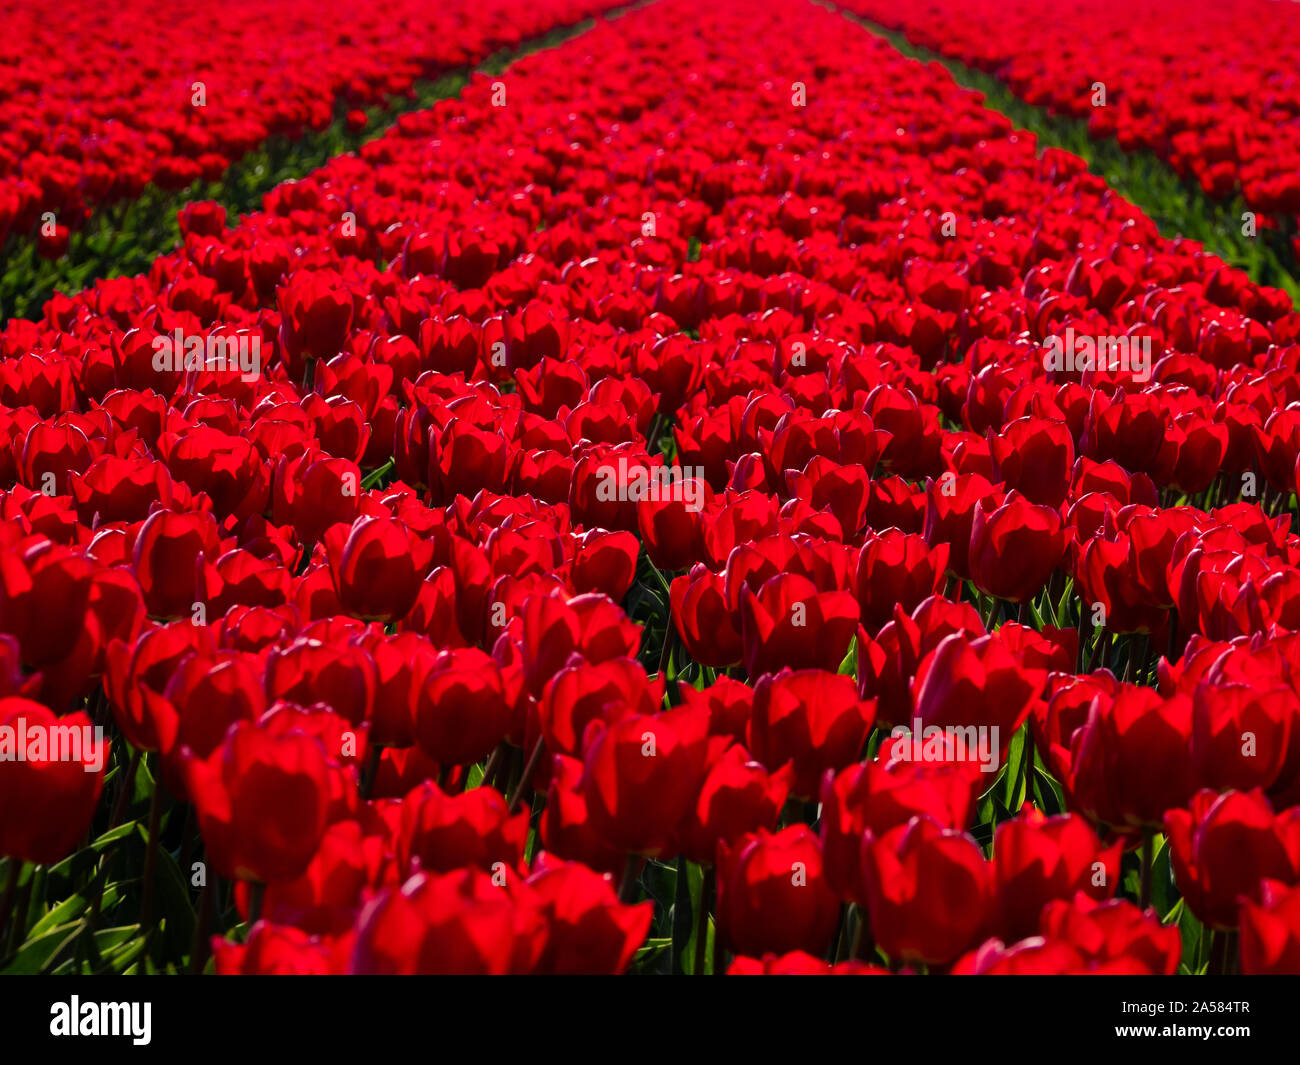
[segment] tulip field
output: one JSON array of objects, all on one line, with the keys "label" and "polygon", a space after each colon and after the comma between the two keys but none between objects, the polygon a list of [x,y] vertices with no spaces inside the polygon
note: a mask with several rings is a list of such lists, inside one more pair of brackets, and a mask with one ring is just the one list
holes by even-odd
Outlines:
[{"label": "tulip field", "polygon": [[[712,1],[400,0],[373,9],[326,0],[264,0],[190,9],[137,0],[52,22],[36,0],[0,0],[0,743],[0,974],[1213,975],[1300,973],[1300,246],[1300,7],[1275,0],[1065,0],[1055,12],[1023,0]],[[1123,180],[986,105],[937,59],[970,68],[1113,158],[1143,151],[1152,184]]]}]

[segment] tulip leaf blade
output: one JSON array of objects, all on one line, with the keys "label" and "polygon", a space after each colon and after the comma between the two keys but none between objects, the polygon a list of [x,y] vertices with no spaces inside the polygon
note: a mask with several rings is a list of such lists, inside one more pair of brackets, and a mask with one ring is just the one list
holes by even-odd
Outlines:
[{"label": "tulip leaf blade", "polygon": [[87,919],[82,918],[71,922],[53,927],[39,936],[30,938],[20,945],[15,954],[0,972],[6,975],[34,975],[51,970],[65,949],[73,943],[88,927]]}]

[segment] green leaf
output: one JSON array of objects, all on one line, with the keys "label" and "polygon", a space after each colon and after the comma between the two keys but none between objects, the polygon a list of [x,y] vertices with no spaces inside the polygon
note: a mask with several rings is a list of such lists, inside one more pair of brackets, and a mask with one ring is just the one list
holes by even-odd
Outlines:
[{"label": "green leaf", "polygon": [[38,937],[28,939],[20,945],[14,957],[0,971],[7,975],[34,975],[48,970],[89,926],[84,918],[49,929]]},{"label": "green leaf", "polygon": [[131,810],[139,809],[142,818],[147,813],[148,807],[151,802],[156,782],[153,774],[150,770],[148,758],[142,757],[137,767],[131,801]]},{"label": "green leaf", "polygon": [[[139,924],[122,928],[112,929],[96,933],[96,939],[103,963],[100,971],[115,974],[122,974],[141,956],[148,946],[149,940],[148,935],[139,935]],[[100,937],[107,937],[102,943]]]},{"label": "green leaf", "polygon": [[1173,880],[1169,842],[1163,835],[1157,835],[1152,842],[1156,849],[1151,872],[1151,903],[1164,921],[1175,907],[1183,902]]},{"label": "green leaf", "polygon": [[72,878],[93,868],[102,854],[114,845],[130,837],[138,827],[143,833],[143,827],[136,822],[130,821],[106,832],[85,847],[49,868],[48,872],[51,879]]},{"label": "green leaf", "polygon": [[856,633],[851,640],[848,651],[839,666],[837,672],[840,675],[845,675],[851,677],[856,677],[857,665],[858,644]]},{"label": "green leaf", "polygon": [[163,940],[171,956],[182,956],[192,945],[196,920],[195,902],[187,874],[181,870],[172,854],[163,847],[159,847],[156,858],[155,875],[155,885],[158,910],[164,930]]},{"label": "green leaf", "polygon": [[664,920],[670,913],[675,885],[676,870],[673,866],[656,859],[646,861],[640,876],[639,882],[644,891],[655,903],[656,922],[655,931],[661,931],[660,925],[667,926],[668,922]]},{"label": "green leaf", "polygon": [[671,937],[661,937],[646,940],[645,944],[635,953],[633,960],[633,965],[639,967],[650,960],[655,958],[671,947]]},{"label": "green leaf", "polygon": [[1008,758],[1003,783],[1003,804],[1008,811],[1014,812],[1020,810],[1025,798],[1026,782],[1024,765],[1027,745],[1026,740],[1028,725],[1023,725],[1013,736],[1008,747]]},{"label": "green leaf", "polygon": [[89,906],[89,900],[81,895],[75,895],[59,903],[34,924],[28,932],[28,940],[39,938],[58,927],[73,923]]},{"label": "green leaf", "polygon": [[1209,936],[1204,927],[1185,904],[1185,900],[1180,900],[1181,911],[1178,920],[1183,947],[1182,960],[1192,972],[1200,972],[1208,962],[1209,944]]},{"label": "green leaf", "polygon": [[1036,764],[1033,772],[1034,790],[1038,805],[1048,817],[1065,812],[1066,806],[1062,788],[1052,775],[1040,766]]},{"label": "green leaf", "polygon": [[[1121,872],[1121,893],[1126,894],[1136,904],[1140,894],[1140,868],[1135,864]],[[1132,856],[1126,854],[1124,858],[1128,859]]]},{"label": "green leaf", "polygon": [[370,489],[382,484],[385,477],[389,472],[395,468],[395,459],[390,458],[380,467],[365,476],[361,482],[362,489]]},{"label": "green leaf", "polygon": [[127,941],[140,930],[139,924],[128,925],[99,930],[94,933],[95,943],[101,954],[112,951]]},{"label": "green leaf", "polygon": [[1074,582],[1072,576],[1066,579],[1064,590],[1060,598],[1055,605],[1055,614],[1061,624],[1065,624],[1069,615],[1066,609],[1067,605],[1074,599]]}]

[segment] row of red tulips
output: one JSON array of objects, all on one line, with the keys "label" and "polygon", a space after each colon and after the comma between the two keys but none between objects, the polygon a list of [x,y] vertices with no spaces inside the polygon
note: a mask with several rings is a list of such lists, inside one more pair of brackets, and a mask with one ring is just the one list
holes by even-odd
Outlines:
[{"label": "row of red tulips", "polygon": [[173,190],[220,177],[227,167],[274,134],[295,137],[330,125],[338,107],[351,109],[350,118],[365,122],[361,108],[410,92],[415,82],[480,62],[494,52],[610,9],[607,0],[570,0],[431,3],[407,0],[379,11],[301,0],[226,3],[220,10],[132,0],[109,7],[86,3],[64,6],[53,20],[48,5],[30,0],[4,0],[0,14],[6,32],[0,44],[0,244],[10,232],[37,235],[43,249],[54,255],[66,245],[68,228],[75,228],[95,206],[137,197],[147,185]]},{"label": "row of red tulips", "polygon": [[[1281,510],[1296,488],[1299,316],[1284,297],[1156,228],[1064,152],[1043,154],[956,86],[821,6],[784,0],[759,14],[732,0],[707,11],[668,0],[526,60],[267,198],[267,210],[227,230],[222,212],[197,204],[183,215],[184,246],[149,272],[50,301],[42,322],[13,322],[0,339],[0,419],[3,725],[111,722],[171,796],[194,807],[205,859],[235,890],[249,933],[219,941],[219,971],[622,971],[666,914],[638,897],[654,870],[677,860],[678,915],[694,901],[693,968],[704,972],[709,939],[743,972],[935,966],[960,971],[1163,972],[1200,967],[1158,895],[1239,945],[1243,969],[1275,972],[1300,966],[1300,729],[1296,729],[1300,543]],[[0,853],[48,864],[75,849],[102,803],[102,774],[0,761]],[[1147,367],[1049,369],[1051,337],[1149,339]],[[931,731],[982,737],[978,758],[928,743]]]},{"label": "row of red tulips", "polygon": [[1179,2],[1164,0],[1138,5],[1071,0],[1054,7],[1050,20],[1029,0],[984,0],[973,5],[949,0],[930,0],[902,6],[879,0],[846,0],[844,6],[939,54],[997,75],[1026,102],[1086,121],[1096,137],[1114,137],[1125,150],[1149,149],[1198,183],[1210,197],[1224,198],[1240,191],[1251,210],[1293,218],[1300,214],[1300,181],[1295,160],[1300,149],[1299,13],[1291,3],[1262,0]]}]

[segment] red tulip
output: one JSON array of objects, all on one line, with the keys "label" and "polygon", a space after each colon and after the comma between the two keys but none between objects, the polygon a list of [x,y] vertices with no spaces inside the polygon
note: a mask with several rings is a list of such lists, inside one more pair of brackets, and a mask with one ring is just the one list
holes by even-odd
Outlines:
[{"label": "red tulip", "polygon": [[604,841],[591,823],[582,786],[583,764],[579,759],[557,754],[553,759],[545,806],[539,825],[539,836],[547,851],[560,857],[578,861],[595,870],[620,875],[624,873],[625,857],[623,853]]},{"label": "red tulip", "polygon": [[620,903],[608,878],[598,875],[576,862],[561,863],[543,854],[533,873],[525,882],[545,929],[545,947],[533,971],[544,974],[595,974],[612,975],[624,972],[649,932],[654,906],[648,901],[629,906]]},{"label": "red tulip", "polygon": [[763,831],[741,837],[734,845],[720,844],[718,854],[718,934],[726,946],[735,953],[754,955],[802,950],[822,955],[828,947],[838,919],[838,902],[824,879],[820,844],[806,825],[793,825],[774,834]]},{"label": "red tulip", "polygon": [[322,272],[302,272],[294,275],[290,283],[281,290],[278,298],[281,314],[280,338],[286,353],[295,360],[294,365],[300,365],[303,358],[330,359],[342,349],[353,315],[353,301],[340,276]]},{"label": "red tulip", "polygon": [[197,813],[199,827],[212,865],[222,876],[263,881],[289,880],[303,873],[315,852],[327,826],[331,769],[320,741],[299,731],[275,737],[267,725],[239,722],[232,726],[221,745],[206,759],[192,759],[186,763],[186,783]]},{"label": "red tulip", "polygon": [[669,845],[678,824],[698,795],[704,769],[706,720],[688,706],[654,716],[632,714],[607,726],[593,720],[585,730],[583,791],[594,828],[608,844],[621,851],[651,854],[662,853]]},{"label": "red tulip", "polygon": [[216,558],[218,545],[216,525],[211,515],[197,511],[182,513],[160,510],[154,512],[145,522],[136,539],[133,554],[133,570],[140,584],[148,612],[158,618],[191,617],[195,604],[201,602],[202,571],[205,561]]},{"label": "red tulip", "polygon": [[1027,417],[1016,419],[1001,427],[999,433],[989,433],[990,448],[995,464],[995,473],[1003,482],[1007,490],[1015,490],[1032,503],[1058,509],[1065,500],[1069,487],[1069,474],[1075,462],[1074,440],[1065,424],[1041,418]]},{"label": "red tulip", "polygon": [[1286,885],[1276,880],[1266,880],[1260,885],[1258,901],[1243,898],[1240,904],[1240,951],[1242,972],[1248,975],[1300,975],[1300,887]]},{"label": "red tulip", "polygon": [[1123,685],[1114,697],[1099,693],[1093,698],[1085,723],[1070,738],[1070,787],[1081,810],[1113,827],[1159,825],[1166,811],[1187,802],[1195,787],[1190,754],[1192,727],[1192,705],[1186,696],[1178,695],[1166,700],[1150,689]]},{"label": "red tulip", "polygon": [[1192,755],[1198,783],[1217,790],[1268,788],[1274,783],[1286,763],[1295,724],[1295,692],[1289,688],[1256,691],[1247,685],[1203,682],[1196,686],[1193,699]]},{"label": "red tulip", "polygon": [[905,825],[915,816],[927,816],[945,828],[963,830],[969,826],[971,810],[981,786],[981,776],[968,767],[952,762],[887,761],[883,760],[851,765],[837,774],[828,771],[823,780],[821,795],[821,837],[828,881],[836,892],[866,906],[866,891],[862,876],[861,839],[868,829],[878,837],[899,825]]},{"label": "red tulip", "polygon": [[858,759],[875,716],[875,704],[860,701],[851,678],[815,670],[786,671],[762,677],[756,685],[747,745],[756,758],[771,772],[790,762],[794,767],[793,794],[805,798],[816,797],[824,771],[841,769]]},{"label": "red tulip", "polygon": [[86,714],[78,712],[59,717],[40,704],[18,696],[0,697],[0,853],[19,862],[29,861],[47,865],[60,861],[73,851],[88,830],[103,784],[110,745]]},{"label": "red tulip", "polygon": [[984,477],[975,473],[962,474],[946,473],[938,479],[927,482],[924,524],[924,539],[933,548],[949,545],[949,565],[953,573],[963,579],[970,578],[972,531],[977,504],[986,499],[999,502],[1004,496]]},{"label": "red tulip", "polygon": [[395,849],[400,866],[408,875],[417,871],[448,873],[464,867],[475,867],[488,872],[506,873],[517,868],[523,859],[528,830],[528,816],[526,812],[510,817],[504,798],[492,788],[478,787],[459,795],[448,795],[431,782],[426,782],[405,796],[401,804],[400,822]]},{"label": "red tulip", "polygon": [[1000,929],[1009,942],[1033,935],[1038,925],[1038,915],[1050,899],[1071,899],[1078,890],[1099,901],[1112,897],[1119,885],[1120,861],[1123,849],[1122,840],[1104,849],[1094,832],[1082,818],[1072,814],[1049,818],[1031,810],[1027,815],[999,824],[995,833],[993,852],[994,876],[1000,914]]},{"label": "red tulip", "polygon": [[796,669],[815,668],[834,672],[845,655],[858,623],[858,606],[851,594],[843,591],[820,591],[812,581],[794,574],[779,574],[765,582],[757,594],[746,589],[741,600],[741,617],[745,668],[752,678],[784,668]]},{"label": "red tulip", "polygon": [[295,928],[260,921],[253,925],[246,943],[236,944],[224,939],[213,943],[216,972],[220,975],[319,975],[339,974],[343,972],[351,942],[350,937],[340,941],[326,937],[309,935]]},{"label": "red tulip", "polygon": [[1039,927],[1043,936],[1068,942],[1097,962],[1129,960],[1143,967],[1142,971],[1170,976],[1176,971],[1182,952],[1181,938],[1177,925],[1162,925],[1151,910],[1144,912],[1125,900],[1096,901],[1081,891],[1071,900],[1057,900],[1047,903],[1040,917]]},{"label": "red tulip", "polygon": [[507,891],[493,881],[492,876],[477,870],[461,869],[444,875],[416,874],[398,890],[391,889],[371,899],[358,919],[356,939],[347,972],[364,975],[500,975],[514,970],[518,940],[526,917],[518,913]]},{"label": "red tulip", "polygon": [[1276,814],[1261,792],[1257,789],[1247,792],[1228,792],[1221,795],[1208,790],[1197,792],[1188,809],[1170,809],[1163,822],[1169,840],[1175,879],[1192,912],[1205,923],[1222,929],[1236,926],[1240,897],[1259,903],[1262,882],[1269,878],[1291,886],[1300,883],[1300,807]]},{"label": "red tulip", "polygon": [[1014,602],[1023,602],[1040,592],[1065,553],[1066,539],[1058,514],[1049,507],[1037,506],[1013,492],[1000,506],[987,509],[983,503],[976,503],[971,531],[970,548],[971,576],[976,585],[988,594]]},{"label": "red tulip", "polygon": [[855,585],[863,626],[872,634],[893,618],[896,604],[909,613],[928,597],[941,593],[947,582],[948,547],[945,543],[929,549],[922,537],[887,529],[884,533],[869,536],[864,543],[858,562]]},{"label": "red tulip", "polygon": [[712,759],[693,809],[686,816],[680,833],[682,854],[702,865],[712,865],[719,843],[733,843],[745,833],[774,828],[786,802],[793,776],[793,767],[788,765],[770,774],[739,744],[729,744],[722,755]]},{"label": "red tulip", "polygon": [[1026,719],[1041,690],[1045,679],[1044,672],[1018,662],[997,633],[971,640],[963,634],[955,633],[945,638],[919,666],[914,684],[915,717],[924,729],[973,727],[987,730],[987,744],[981,737],[978,756],[985,759],[982,767],[988,770],[990,760],[1000,760],[1012,736]]},{"label": "red tulip", "polygon": [[994,899],[992,867],[986,862],[974,841],[961,832],[944,828],[927,816],[914,816],[907,824],[895,826],[878,837],[869,830],[862,840],[862,867],[871,929],[878,944],[892,960],[946,965],[977,940],[991,918]]},{"label": "red tulip", "polygon": [[691,657],[702,664],[721,669],[740,661],[743,649],[741,637],[727,608],[724,579],[710,572],[703,563],[693,566],[688,575],[676,577],[670,585],[670,604],[673,623]]},{"label": "red tulip", "polygon": [[727,971],[727,975],[760,975],[783,976],[819,975],[889,975],[889,970],[855,961],[844,962],[833,965],[804,951],[793,951],[782,955],[766,954],[760,959],[737,957]]},{"label": "red tulip", "polygon": [[486,757],[505,737],[511,726],[517,689],[510,679],[510,671],[504,670],[489,656],[474,647],[445,650],[431,662],[427,672],[414,675],[411,728],[416,743],[441,765],[467,765]]},{"label": "red tulip", "polygon": [[394,518],[360,517],[348,528],[337,524],[326,532],[324,541],[334,586],[340,602],[350,614],[368,620],[390,621],[403,618],[413,606],[432,556],[432,548],[424,541],[414,536],[400,520]]}]

